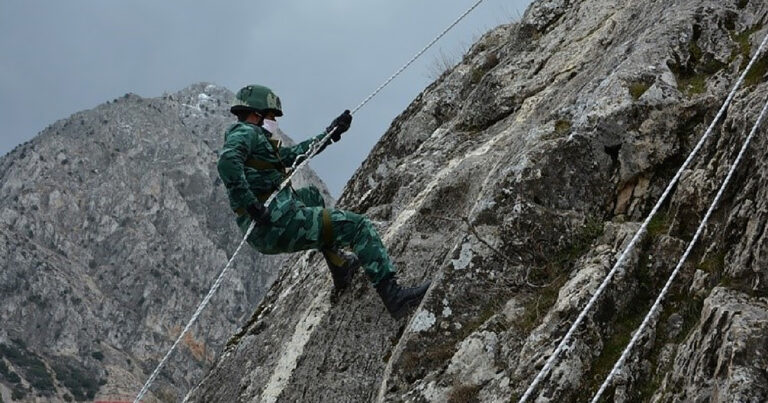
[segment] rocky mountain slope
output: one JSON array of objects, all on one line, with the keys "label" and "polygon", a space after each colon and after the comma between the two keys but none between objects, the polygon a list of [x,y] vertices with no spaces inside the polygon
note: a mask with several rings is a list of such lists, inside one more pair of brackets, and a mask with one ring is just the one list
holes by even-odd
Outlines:
[{"label": "rocky mountain slope", "polygon": [[[713,117],[767,31],[768,2],[753,0],[684,0],[676,1],[536,0],[519,22],[494,29],[474,45],[461,63],[428,88],[395,121],[345,189],[339,206],[368,215],[378,223],[404,283],[440,278],[412,322],[390,320],[372,288],[359,276],[353,291],[334,303],[329,300],[330,280],[311,274],[325,269],[317,254],[302,254],[279,277],[249,321],[231,340],[209,374],[187,397],[193,402],[274,401],[358,402],[362,401],[505,402],[520,397],[614,262]],[[618,401],[768,401],[768,248],[768,187],[767,128],[763,128],[651,329],[606,397]],[[728,110],[726,116],[651,225],[646,237],[577,333],[574,341],[534,396],[538,402],[584,401],[592,396],[653,301],[704,214],[768,94],[768,56],[762,56]]]},{"label": "rocky mountain slope", "polygon": [[[233,120],[227,109],[235,95],[215,85],[198,84],[171,95],[148,99],[131,94],[54,123],[33,140],[22,145],[0,159],[0,394],[1,401],[55,401],[134,396],[177,336],[242,237],[229,210],[226,194],[216,172],[217,149],[223,141],[223,131]],[[232,332],[247,319],[275,276],[282,259],[265,258],[248,249],[241,254],[220,290],[155,383],[154,396],[164,401],[176,401],[200,379]],[[296,182],[322,184],[309,170]]]}]

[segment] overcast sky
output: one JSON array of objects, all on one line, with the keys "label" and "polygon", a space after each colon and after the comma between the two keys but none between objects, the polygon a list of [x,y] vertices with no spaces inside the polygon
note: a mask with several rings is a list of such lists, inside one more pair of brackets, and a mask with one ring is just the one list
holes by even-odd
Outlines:
[{"label": "overcast sky", "polygon": [[[273,0],[228,1],[170,0],[0,0],[0,156],[33,137],[52,122],[130,92],[149,98],[176,91],[197,82],[209,82],[235,90],[251,82],[271,86],[281,98],[286,115],[280,120],[282,130],[298,141],[320,132],[341,110],[353,108],[472,4],[476,0]],[[518,19],[531,0],[487,0],[373,101],[355,115],[352,128],[342,140],[310,163],[336,196],[395,117],[432,81],[431,68],[442,53],[458,60],[460,53],[489,28]]]}]

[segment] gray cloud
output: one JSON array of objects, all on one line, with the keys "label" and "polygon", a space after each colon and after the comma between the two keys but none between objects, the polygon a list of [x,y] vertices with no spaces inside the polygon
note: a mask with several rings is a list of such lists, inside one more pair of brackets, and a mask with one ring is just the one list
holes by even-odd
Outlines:
[{"label": "gray cloud", "polygon": [[[320,131],[343,109],[354,107],[473,2],[436,0],[344,1],[340,0],[312,1],[168,1],[2,0],[0,12],[0,156],[56,120],[131,92],[148,97],[178,90],[196,82],[209,81],[235,91],[249,82],[272,86],[282,99],[287,115],[280,121],[283,130],[299,141]],[[410,69],[355,116],[353,127],[345,138],[311,163],[336,195],[392,121],[428,83],[429,66],[440,52],[457,54],[488,29],[516,18],[531,0],[488,0]]]}]

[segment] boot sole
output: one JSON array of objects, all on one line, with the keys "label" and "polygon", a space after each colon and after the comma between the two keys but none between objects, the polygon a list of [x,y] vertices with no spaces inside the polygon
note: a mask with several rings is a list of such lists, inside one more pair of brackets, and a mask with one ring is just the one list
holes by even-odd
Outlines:
[{"label": "boot sole", "polygon": [[403,304],[403,308],[394,313],[390,312],[391,316],[395,319],[401,319],[407,316],[411,313],[417,308],[418,308],[421,303],[426,295],[426,293],[429,289],[429,286],[427,288],[420,298],[407,301]]}]

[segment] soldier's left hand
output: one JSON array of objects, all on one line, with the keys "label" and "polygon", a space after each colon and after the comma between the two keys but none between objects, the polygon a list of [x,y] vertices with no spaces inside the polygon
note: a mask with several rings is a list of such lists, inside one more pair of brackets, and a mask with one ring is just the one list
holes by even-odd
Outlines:
[{"label": "soldier's left hand", "polygon": [[334,119],[325,132],[329,133],[336,128],[331,137],[332,142],[336,142],[340,140],[342,134],[350,128],[352,120],[352,116],[349,110],[345,110],[341,115]]},{"label": "soldier's left hand", "polygon": [[250,205],[246,207],[246,210],[250,216],[252,220],[256,222],[258,226],[263,226],[271,224],[270,216],[270,212],[268,208],[257,202]]}]

